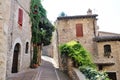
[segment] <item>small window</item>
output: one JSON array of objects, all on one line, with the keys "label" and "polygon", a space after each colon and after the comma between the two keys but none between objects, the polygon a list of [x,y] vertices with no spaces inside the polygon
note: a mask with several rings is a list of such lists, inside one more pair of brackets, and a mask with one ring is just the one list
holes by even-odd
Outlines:
[{"label": "small window", "polygon": [[105,72],[107,73],[110,80],[118,80],[116,76],[117,76],[116,73],[117,72]]},{"label": "small window", "polygon": [[76,24],[76,36],[79,37],[83,37],[83,24]]},{"label": "small window", "polygon": [[29,43],[27,41],[26,46],[25,52],[27,55],[29,47]]},{"label": "small window", "polygon": [[23,18],[23,10],[19,8],[18,15],[18,22],[19,26],[22,26]]},{"label": "small window", "polygon": [[103,65],[98,65],[98,70],[103,70]]},{"label": "small window", "polygon": [[111,51],[111,45],[104,45],[104,56],[108,56],[109,58]]}]

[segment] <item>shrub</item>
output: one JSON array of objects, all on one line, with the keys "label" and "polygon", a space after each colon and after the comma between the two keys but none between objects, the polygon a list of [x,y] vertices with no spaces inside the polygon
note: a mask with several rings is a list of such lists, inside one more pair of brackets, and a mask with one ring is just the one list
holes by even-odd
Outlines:
[{"label": "shrub", "polygon": [[82,65],[87,66],[95,67],[95,66],[92,61],[89,54],[83,47],[80,43],[77,43],[76,41],[72,41],[65,44],[61,45],[60,44],[60,49],[61,55],[63,55],[67,57],[71,57],[76,64],[82,66]]},{"label": "shrub", "polygon": [[84,74],[87,79],[88,80],[109,80],[108,75],[104,72],[97,71],[96,69],[89,67],[85,67],[83,66],[79,68],[82,73]]},{"label": "shrub", "polygon": [[61,55],[65,57],[66,56],[67,57],[71,57],[75,65],[76,63],[78,65],[81,72],[86,76],[87,80],[109,80],[109,79],[106,73],[104,72],[100,72],[96,70],[96,67],[94,63],[92,62],[90,54],[87,50],[85,50],[83,46],[79,43],[75,41],[70,41],[72,42],[69,42],[65,44],[60,45],[60,51]]}]

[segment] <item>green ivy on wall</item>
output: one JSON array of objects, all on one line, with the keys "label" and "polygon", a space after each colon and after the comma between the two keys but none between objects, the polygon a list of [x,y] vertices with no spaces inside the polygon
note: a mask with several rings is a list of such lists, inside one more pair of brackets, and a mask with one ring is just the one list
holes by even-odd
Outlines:
[{"label": "green ivy on wall", "polygon": [[33,45],[33,49],[36,49],[34,50],[33,51],[33,59],[35,60],[32,60],[36,63],[38,61],[34,61],[37,60],[37,56],[36,56],[38,53],[38,48],[36,48],[36,46],[49,45],[51,43],[52,35],[53,30],[54,32],[54,27],[51,23],[47,18],[46,13],[46,11],[43,7],[41,3],[41,0],[31,0],[30,10],[30,14],[29,14],[31,21],[32,26],[31,27],[32,37],[31,41]]}]

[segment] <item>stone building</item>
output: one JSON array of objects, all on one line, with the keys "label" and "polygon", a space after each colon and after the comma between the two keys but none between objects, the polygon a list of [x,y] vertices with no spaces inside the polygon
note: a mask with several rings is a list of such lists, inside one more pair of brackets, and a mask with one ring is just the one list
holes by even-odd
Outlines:
[{"label": "stone building", "polygon": [[[119,50],[120,44],[120,35],[118,34],[110,33],[106,32],[102,32],[98,31],[97,20],[97,16],[99,15],[93,14],[92,15],[92,11],[89,9],[87,13],[87,15],[68,16],[64,16],[58,17],[56,22],[55,23],[55,24],[57,28],[57,35],[56,37],[58,45],[63,44],[65,43],[73,40],[78,41],[91,53],[93,60],[98,67],[99,70],[105,70],[108,74],[112,80],[116,80],[120,79],[120,69],[119,71],[120,63],[120,54]],[[59,67],[61,67],[61,64],[59,64]],[[59,61],[61,62],[60,58]],[[56,51],[55,53],[57,53]]]},{"label": "stone building", "polygon": [[98,65],[98,70],[102,70],[107,71],[107,72],[109,76],[112,80],[119,80],[120,78],[120,68],[119,70],[120,64],[119,66],[120,62],[120,54],[119,50],[120,46],[120,34],[108,33],[102,32],[104,33],[100,32],[99,35],[100,36],[95,37],[94,40],[96,41],[98,50],[98,54],[97,58],[94,62]]},{"label": "stone building", "polygon": [[[28,68],[30,65],[31,56],[30,52],[30,48],[31,32],[31,28],[29,14],[28,15],[30,8],[30,0],[0,0],[0,57],[2,57],[2,59],[0,58],[1,63],[0,68],[1,66],[0,71],[0,80],[6,80],[1,78],[2,77],[10,76],[12,73],[16,73],[23,70]],[[1,61],[4,59],[4,62]],[[4,65],[4,68],[1,67],[3,67]],[[3,66],[2,65],[3,63]],[[1,74],[2,73],[4,74]]]},{"label": "stone building", "polygon": [[5,32],[4,22],[5,23],[6,23],[5,19],[8,17],[4,17],[5,8],[4,7],[4,3],[6,3],[2,0],[0,0],[0,80],[6,80],[6,64],[7,58],[6,60],[7,51],[6,46],[7,48],[6,40],[6,36],[7,36]]}]

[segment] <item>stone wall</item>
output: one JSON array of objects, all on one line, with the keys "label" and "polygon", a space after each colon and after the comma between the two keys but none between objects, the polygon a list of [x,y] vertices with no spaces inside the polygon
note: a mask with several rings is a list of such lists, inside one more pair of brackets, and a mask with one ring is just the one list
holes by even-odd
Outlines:
[{"label": "stone wall", "polygon": [[[96,18],[89,18],[83,17],[85,18],[81,18],[78,16],[66,16],[64,17],[58,18],[55,24],[57,26],[56,35],[57,33],[56,40],[58,45],[63,44],[65,43],[73,40],[78,41],[79,41],[81,45],[82,44],[84,48],[88,50],[92,55],[93,60],[96,64],[101,65],[103,65],[102,69],[108,72],[116,72],[117,78],[118,79],[120,79],[120,69],[119,71],[120,63],[120,53],[119,49],[120,45],[120,41],[118,40],[114,41],[108,40],[110,41],[94,42],[93,39],[97,36],[120,36],[120,34],[113,33],[109,32],[104,32],[100,31],[100,32],[98,31]],[[82,23],[83,25],[83,37],[76,37],[76,24],[79,24],[77,23]],[[111,45],[111,55],[109,57],[105,57],[104,54],[104,45],[105,45],[107,44]],[[62,60],[59,56],[59,59],[58,59],[60,63],[59,64],[60,68],[62,69],[66,69],[62,63]],[[55,53],[59,53],[59,49],[58,52]]]},{"label": "stone wall", "polygon": [[[85,49],[86,49],[93,55],[95,56],[92,56],[94,60],[96,58],[97,54],[97,49],[96,45],[97,46],[96,42],[93,41],[93,38],[97,35],[96,26],[97,26],[96,19],[94,18],[78,18],[76,19],[67,19],[57,20],[56,23],[58,33],[57,38],[58,36],[58,45],[63,44],[65,43],[73,40],[81,42],[79,43],[82,44]],[[82,23],[83,25],[83,37],[76,37],[76,24],[79,24],[77,23]]]},{"label": "stone wall", "polygon": [[42,54],[53,58],[53,47],[50,43],[50,45],[46,46],[45,45],[42,49]]},{"label": "stone wall", "polygon": [[65,60],[66,63],[62,65],[64,65],[63,71],[67,73],[69,76],[71,80],[86,80],[84,75],[81,73],[79,69],[74,67],[73,64],[73,62],[71,58],[69,57],[65,57],[66,59],[65,58],[66,62]]},{"label": "stone wall", "polygon": [[53,49],[53,58],[55,62],[57,68],[59,68],[60,64],[59,65],[60,56],[59,52],[59,48],[58,39],[57,32],[56,29],[53,33],[52,43]]},{"label": "stone wall", "polygon": [[[6,13],[6,15],[10,15],[9,16],[7,21],[9,22],[4,25],[8,26],[8,30],[6,31],[8,31],[7,38],[8,47],[7,56],[7,76],[11,75],[12,73],[11,74],[13,60],[14,50],[15,47],[18,42],[20,45],[20,51],[18,57],[19,55],[18,60],[18,71],[21,71],[25,69],[29,68],[30,64],[30,58],[31,56],[30,51],[31,31],[31,27],[29,15],[27,12],[29,12],[30,0],[24,1],[25,0],[18,1],[20,0],[8,0],[6,4],[10,5],[9,6],[8,11],[7,9],[8,13]],[[23,22],[22,24],[24,25],[20,26],[18,23],[18,14],[19,8],[23,10]],[[28,53],[25,52],[26,47],[26,43],[28,42]]]},{"label": "stone wall", "polygon": [[6,34],[6,30],[4,25],[5,19],[6,19],[4,14],[5,10],[5,6],[4,5],[5,1],[1,0],[0,1],[0,80],[6,80],[6,62],[7,58],[6,60],[7,51],[6,46],[7,48],[6,39],[7,35]]},{"label": "stone wall", "polygon": [[[117,79],[120,79],[120,68],[119,70],[120,62],[120,50],[119,52],[120,42],[118,41],[109,41],[105,42],[99,42],[97,43],[98,47],[98,59],[95,61],[99,61],[96,63],[100,64],[98,63],[103,64],[103,70],[107,71],[108,72],[116,72],[117,76]],[[107,44],[111,45],[111,53],[109,54],[112,54],[108,57],[105,57],[104,54],[104,45],[106,45]],[[107,65],[104,65],[105,64]]]}]

